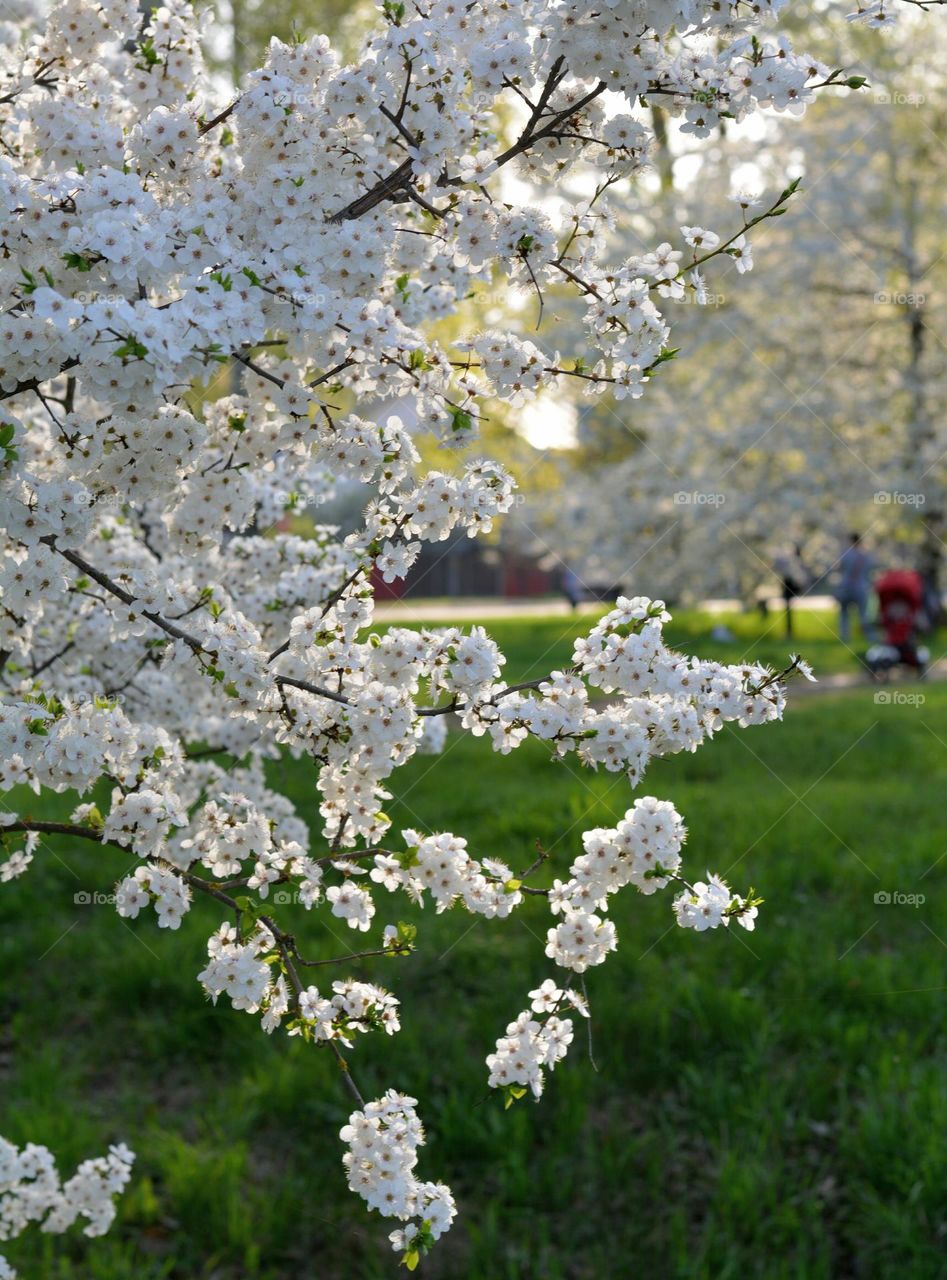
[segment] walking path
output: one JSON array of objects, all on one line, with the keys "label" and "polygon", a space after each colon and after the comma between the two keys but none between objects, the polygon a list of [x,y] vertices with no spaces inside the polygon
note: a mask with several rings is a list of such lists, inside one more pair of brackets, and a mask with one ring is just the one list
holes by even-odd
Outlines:
[{"label": "walking path", "polygon": [[[563,616],[593,614],[609,607],[608,602],[585,601],[574,610],[561,595],[523,598],[489,597],[413,598],[377,602],[373,615],[378,622],[475,621],[483,622],[501,618]],[[710,614],[741,612],[744,607],[739,600],[710,599],[698,602],[697,610]],[[808,610],[828,610],[837,608],[837,602],[830,596],[807,596],[800,599],[801,606]],[[772,612],[782,612],[783,601],[775,597],[769,602]]]},{"label": "walking path", "polygon": [[[434,599],[381,600],[375,607],[375,618],[380,622],[484,622],[499,618],[567,618],[569,614],[596,613],[609,607],[609,600],[585,600],[575,609],[560,595],[541,595],[512,598],[502,595],[464,595],[460,596],[440,596]],[[745,607],[739,600],[714,599],[697,601],[696,607],[702,613],[741,613]],[[801,607],[821,612],[839,608],[837,602],[829,595],[805,595],[800,600]],[[775,596],[769,603],[770,612],[782,612],[783,602]]]},{"label": "walking path", "polygon": [[569,616],[574,612],[580,615],[600,612],[608,605],[596,602],[583,602],[574,611],[563,597],[514,598],[494,597],[462,597],[458,598],[413,599],[399,601],[384,601],[376,604],[373,615],[378,622],[394,622],[463,621],[486,622],[503,618]]},{"label": "walking path", "polygon": [[888,681],[875,680],[866,672],[844,672],[819,677],[817,683],[795,679],[792,688],[792,700],[797,699],[800,694],[811,695],[830,693],[860,687],[874,688],[878,692],[886,691],[891,692],[907,689],[923,688],[925,684],[947,680],[947,659],[940,659],[930,665],[924,679],[920,681],[915,677],[900,672],[896,678]]}]

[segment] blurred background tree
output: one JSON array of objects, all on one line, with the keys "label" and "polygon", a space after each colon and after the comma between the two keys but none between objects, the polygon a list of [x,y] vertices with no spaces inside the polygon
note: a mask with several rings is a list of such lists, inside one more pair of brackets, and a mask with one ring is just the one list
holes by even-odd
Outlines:
[{"label": "blurred background tree", "polygon": [[289,43],[296,36],[303,38],[319,34],[331,35],[334,44],[347,54],[353,49],[358,34],[372,22],[377,8],[370,0],[216,0],[214,11],[220,34],[220,46],[213,61],[217,70],[238,85],[244,75],[262,63],[272,36]]},{"label": "blurred background tree", "polygon": [[942,24],[927,24],[921,43],[916,21],[881,37],[826,18],[817,25],[814,53],[867,78],[869,85],[854,96],[872,101],[817,102],[801,120],[770,112],[764,162],[758,129],[721,128],[717,145],[698,155],[670,121],[655,159],[651,187],[630,189],[624,221],[614,234],[622,256],[663,238],[680,244],[679,226],[695,223],[697,206],[710,229],[728,235],[736,210],[722,199],[707,217],[708,191],[764,191],[768,200],[794,177],[803,180],[783,219],[765,224],[750,238],[764,273],[739,276],[731,264],[710,274],[708,307],[672,305],[673,343],[692,358],[662,367],[640,401],[595,400],[580,415],[578,442],[555,514],[534,512],[544,537],[587,578],[605,578],[678,597],[724,593],[747,597],[772,574],[772,560],[797,543],[816,577],[831,569],[849,527],[867,530],[882,560],[911,563],[936,582],[943,576],[946,433],[941,412],[945,382],[944,303],[947,239],[943,216],[945,35]]}]

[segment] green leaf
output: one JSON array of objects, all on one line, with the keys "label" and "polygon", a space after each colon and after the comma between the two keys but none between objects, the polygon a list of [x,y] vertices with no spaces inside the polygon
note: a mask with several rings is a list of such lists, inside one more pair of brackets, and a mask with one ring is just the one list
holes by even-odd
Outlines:
[{"label": "green leaf", "polygon": [[144,359],[148,353],[148,349],[136,339],[130,335],[115,349],[113,354],[120,358],[133,357],[139,359]]},{"label": "green leaf", "polygon": [[667,362],[676,358],[680,351],[680,348],[670,349],[664,348],[659,354],[650,367],[654,368],[663,363]]},{"label": "green leaf", "polygon": [[93,805],[87,814],[85,819],[86,823],[94,829],[99,830],[104,827],[104,818],[97,806]]},{"label": "green leaf", "polygon": [[399,942],[413,943],[417,936],[417,927],[413,924],[401,921],[400,920],[397,924]]},{"label": "green leaf", "polygon": [[155,47],[153,39],[149,37],[148,39],[142,41],[139,45],[139,51],[143,61],[137,64],[145,69],[150,69],[150,68],[161,63],[161,59]]},{"label": "green leaf", "polygon": [[472,430],[474,422],[472,415],[467,411],[457,407],[451,406],[449,409],[451,420],[451,429],[454,433]]},{"label": "green leaf", "polygon": [[516,1085],[508,1085],[504,1090],[505,1096],[504,1109],[508,1109],[518,1100],[524,1097],[527,1091],[524,1086]]},{"label": "green leaf", "polygon": [[92,263],[89,259],[80,254],[73,252],[68,252],[62,255],[63,260],[68,267],[75,269],[81,272],[87,272],[91,271]]},{"label": "green leaf", "polygon": [[801,182],[801,176],[794,180],[785,188],[780,197],[780,202],[785,201],[795,193]]}]

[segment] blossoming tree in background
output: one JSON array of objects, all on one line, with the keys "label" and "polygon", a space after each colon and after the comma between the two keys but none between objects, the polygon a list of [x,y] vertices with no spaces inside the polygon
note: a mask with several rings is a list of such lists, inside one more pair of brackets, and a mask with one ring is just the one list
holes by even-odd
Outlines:
[{"label": "blossoming tree in background", "polygon": [[[638,106],[660,101],[697,137],[765,106],[795,109],[847,78],[755,28],[778,4],[534,0],[518,5],[386,4],[357,61],[343,67],[325,38],[277,44],[232,100],[220,100],[203,71],[195,13],[179,0],[144,19],[130,0],[62,0],[39,32],[5,22],[0,179],[3,219],[0,445],[3,451],[2,783],[9,790],[1,879],[14,882],[47,840],[86,840],[141,860],[117,888],[118,912],[172,929],[204,897],[212,929],[199,981],[206,993],[334,1056],[356,1107],[342,1131],[349,1186],[398,1225],[391,1241],[410,1268],[452,1222],[451,1191],[417,1171],[423,1132],[412,1097],[393,1091],[366,1102],[343,1054],[364,1035],[399,1031],[399,1000],[385,988],[349,977],[353,959],[409,953],[412,931],[384,921],[389,894],[506,918],[531,894],[549,898],[549,975],[488,1056],[489,1082],[511,1099],[533,1091],[565,1053],[585,998],[560,978],[603,962],[618,940],[608,904],[615,891],[674,889],[673,913],[684,928],[753,927],[758,900],[682,868],[683,821],[669,802],[639,796],[613,828],[592,830],[550,887],[520,850],[468,850],[462,835],[393,830],[384,809],[398,765],[443,743],[448,717],[504,755],[532,736],[587,766],[625,774],[635,788],[654,757],[696,748],[727,722],[757,725],[781,716],[786,673],[691,660],[665,647],[661,601],[625,598],[576,645],[572,666],[524,686],[502,681],[503,655],[482,628],[372,633],[371,575],[402,577],[425,543],[488,529],[513,503],[513,478],[487,459],[422,474],[412,437],[384,403],[413,399],[421,425],[448,446],[473,440],[487,396],[518,403],[558,382],[638,394],[670,354],[668,313],[703,290],[702,268],[722,254],[748,265],[752,226],[783,211],[791,189],[714,233],[616,261],[607,255],[608,189],[625,190],[645,166],[652,137]],[[120,1147],[60,1187],[47,1152],[4,1147],[0,1167],[0,1233],[11,1236],[33,1219],[54,1231],[82,1213],[103,1230],[131,1159]],[[506,331],[467,334],[450,350],[431,338],[431,324],[495,280],[536,299],[560,287],[583,301],[585,336],[565,355]],[[283,515],[325,494],[335,476],[369,485],[363,527],[341,541],[326,528],[305,539],[279,529]],[[353,958],[301,955],[292,918],[308,911],[343,919],[366,947]],[[313,813],[300,814],[267,784],[262,763],[283,751],[312,762]],[[67,824],[34,819],[29,794],[74,789],[83,798]],[[579,203],[563,197],[566,172],[588,189]],[[864,16],[886,21],[884,0]]]},{"label": "blossoming tree in background", "polygon": [[[588,582],[622,582],[628,567],[673,599],[728,595],[749,600],[762,585],[773,586],[773,559],[797,543],[809,568],[821,574],[835,565],[850,529],[863,530],[884,561],[914,564],[936,590],[942,576],[947,438],[935,407],[945,395],[942,350],[945,239],[942,213],[945,30],[917,13],[886,34],[858,31],[851,56],[872,87],[842,99],[824,97],[800,120],[772,115],[766,122],[766,149],[752,133],[729,130],[710,150],[678,134],[658,153],[678,181],[657,200],[638,189],[622,240],[630,250],[640,236],[703,218],[718,226],[732,190],[761,192],[788,172],[804,175],[789,218],[768,224],[756,254],[766,268],[748,279],[735,269],[714,275],[705,307],[685,309],[675,325],[674,342],[684,355],[640,402],[617,402],[607,393],[584,421],[584,445],[566,472],[561,500],[545,509],[538,493],[525,512],[529,525]],[[847,28],[840,13],[823,15],[810,36],[817,50],[837,48]]]}]

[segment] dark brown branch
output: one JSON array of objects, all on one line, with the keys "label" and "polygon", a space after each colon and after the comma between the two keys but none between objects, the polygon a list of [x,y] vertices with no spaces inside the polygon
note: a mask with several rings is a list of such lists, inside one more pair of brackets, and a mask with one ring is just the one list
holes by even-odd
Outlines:
[{"label": "dark brown branch", "polygon": [[[346,955],[324,959],[310,960],[303,959],[297,955],[297,963],[303,967],[310,968],[355,961],[368,957],[387,956],[399,953],[393,946],[392,948],[382,948],[350,953]],[[407,955],[407,948],[403,953]]]},{"label": "dark brown branch", "polygon": [[200,125],[198,130],[199,136],[204,136],[219,124],[227,120],[235,109],[240,100],[238,96],[230,104],[210,120],[204,122]]},{"label": "dark brown branch", "polygon": [[275,682],[279,687],[288,686],[322,697],[326,698],[345,706],[351,706],[350,702],[345,696],[304,681],[287,676],[277,676]]},{"label": "dark brown branch", "polygon": [[10,390],[0,390],[0,402],[28,391],[36,391],[43,382],[49,381],[81,363],[78,357],[72,357],[63,363],[57,372],[45,378],[32,378],[19,382]]},{"label": "dark brown branch", "polygon": [[31,675],[34,679],[51,666],[73,648],[75,647],[75,640],[70,640],[60,649],[47,658],[32,670]]},{"label": "dark brown branch", "polygon": [[[260,916],[260,922],[272,933],[294,992],[294,1002],[298,1011],[300,997],[303,991],[302,984],[295,966],[294,959],[298,959],[292,939],[281,930],[269,916]],[[366,1104],[349,1070],[348,1065],[334,1041],[327,1041],[339,1065],[346,1087],[363,1110]]]},{"label": "dark brown branch", "polygon": [[285,384],[285,380],[277,376],[270,373],[237,351],[231,353],[232,357],[259,377],[282,389]]},{"label": "dark brown branch", "polygon": [[[606,85],[602,81],[576,102],[556,113],[548,124],[537,130],[536,126],[546,111],[550,98],[566,74],[564,60],[561,56],[554,64],[540,97],[518,139],[494,161],[497,168],[526,151],[535,143],[554,136],[561,126],[581,111],[605,91]],[[376,185],[326,219],[336,225],[362,216],[386,200],[401,197],[421,200],[411,189],[413,160],[409,158],[378,181]],[[395,125],[399,132],[404,132],[402,121],[382,105],[380,109]],[[457,186],[460,180],[445,174],[437,181],[440,187]]]},{"label": "dark brown branch", "polygon": [[59,822],[24,819],[0,827],[0,836],[10,833],[20,833],[35,832],[41,834],[51,834],[72,836],[92,841],[100,844],[109,843],[103,840],[102,833],[92,828],[83,827],[79,825]]},{"label": "dark brown branch", "polygon": [[[53,535],[42,537],[41,542],[48,546],[113,595],[127,605],[133,606],[137,604],[136,598],[76,552],[58,546]],[[151,609],[141,609],[141,614],[169,635],[184,642],[195,652],[205,652],[204,647],[198,639],[173,624]]]}]

